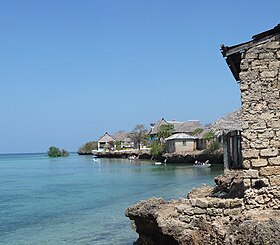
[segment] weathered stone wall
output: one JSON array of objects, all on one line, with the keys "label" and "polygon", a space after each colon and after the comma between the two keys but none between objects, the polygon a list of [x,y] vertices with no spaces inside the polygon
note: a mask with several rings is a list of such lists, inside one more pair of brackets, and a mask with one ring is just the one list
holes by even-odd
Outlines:
[{"label": "weathered stone wall", "polygon": [[[279,71],[280,67],[280,35],[276,35],[264,41],[260,42],[242,54],[240,78],[240,88],[241,92],[243,129],[242,136],[242,151],[244,168],[256,170],[254,178],[260,178],[268,185],[280,185],[280,105],[280,75]],[[249,178],[246,184],[251,186],[255,184]]]}]

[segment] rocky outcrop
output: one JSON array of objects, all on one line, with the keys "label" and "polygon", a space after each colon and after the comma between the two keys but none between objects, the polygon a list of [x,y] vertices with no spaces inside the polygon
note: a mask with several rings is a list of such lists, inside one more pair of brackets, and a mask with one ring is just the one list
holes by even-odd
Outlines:
[{"label": "rocky outcrop", "polygon": [[[232,245],[237,244],[280,244],[280,187],[274,186],[266,186],[258,188],[244,188],[242,194],[238,193],[238,197],[229,197],[230,191],[220,191],[228,189],[236,184],[236,179],[232,175],[216,178],[217,185],[216,188],[204,186],[198,189],[192,190],[187,197],[176,201],[166,201],[161,198],[154,198],[140,202],[130,207],[126,211],[126,216],[132,220],[133,227],[139,235],[139,239],[134,243],[138,245],[173,244],[188,244],[195,245],[228,244]],[[223,193],[223,197],[216,197]]]},{"label": "rocky outcrop", "polygon": [[223,153],[219,151],[213,153],[211,152],[207,152],[207,150],[203,150],[199,151],[196,151],[192,153],[179,154],[177,153],[167,153],[165,154],[161,157],[164,161],[166,158],[166,162],[169,163],[194,163],[197,159],[197,161],[204,162],[208,160],[212,163],[219,164],[223,164]]},{"label": "rocky outcrop", "polygon": [[92,154],[97,156],[99,158],[127,158],[131,156],[136,156],[136,159],[151,159],[150,150],[148,149],[143,149],[139,150],[135,149],[130,149],[132,150],[124,150],[106,151],[92,151]]}]

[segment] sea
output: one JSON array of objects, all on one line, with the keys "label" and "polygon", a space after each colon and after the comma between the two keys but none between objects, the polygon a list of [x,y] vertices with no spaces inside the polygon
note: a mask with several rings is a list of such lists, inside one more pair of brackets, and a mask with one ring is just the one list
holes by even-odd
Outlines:
[{"label": "sea", "polygon": [[130,221],[125,215],[125,208],[139,201],[153,197],[162,197],[167,200],[185,197],[190,190],[203,184],[214,185],[213,178],[223,172],[222,166],[213,164],[210,168],[195,167],[190,164],[167,164],[155,165],[153,161],[131,161],[124,159],[100,159],[96,161],[90,156],[81,156],[74,154],[64,158],[49,158],[46,154],[6,154],[0,155],[0,244],[91,244],[95,245],[118,244],[132,244],[139,236],[132,230]]}]

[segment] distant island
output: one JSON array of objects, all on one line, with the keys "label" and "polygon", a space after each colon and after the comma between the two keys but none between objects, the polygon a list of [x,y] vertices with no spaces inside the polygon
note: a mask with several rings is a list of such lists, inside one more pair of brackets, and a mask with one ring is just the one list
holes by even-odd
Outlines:
[{"label": "distant island", "polygon": [[67,157],[69,156],[69,152],[64,149],[61,149],[61,150],[58,148],[54,146],[50,147],[47,153],[49,157]]}]

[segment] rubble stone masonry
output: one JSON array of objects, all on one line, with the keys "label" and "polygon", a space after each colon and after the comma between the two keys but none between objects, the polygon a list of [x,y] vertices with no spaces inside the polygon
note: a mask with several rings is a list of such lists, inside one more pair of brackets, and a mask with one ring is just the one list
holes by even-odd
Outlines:
[{"label": "rubble stone masonry", "polygon": [[240,84],[242,107],[242,130],[242,144],[243,164],[245,169],[256,170],[254,178],[249,178],[244,182],[249,186],[253,186],[255,178],[262,179],[265,185],[280,185],[280,71],[280,33],[265,40],[257,42],[256,45],[250,48],[241,55],[241,63],[240,65],[241,71],[239,75],[240,79]]}]

